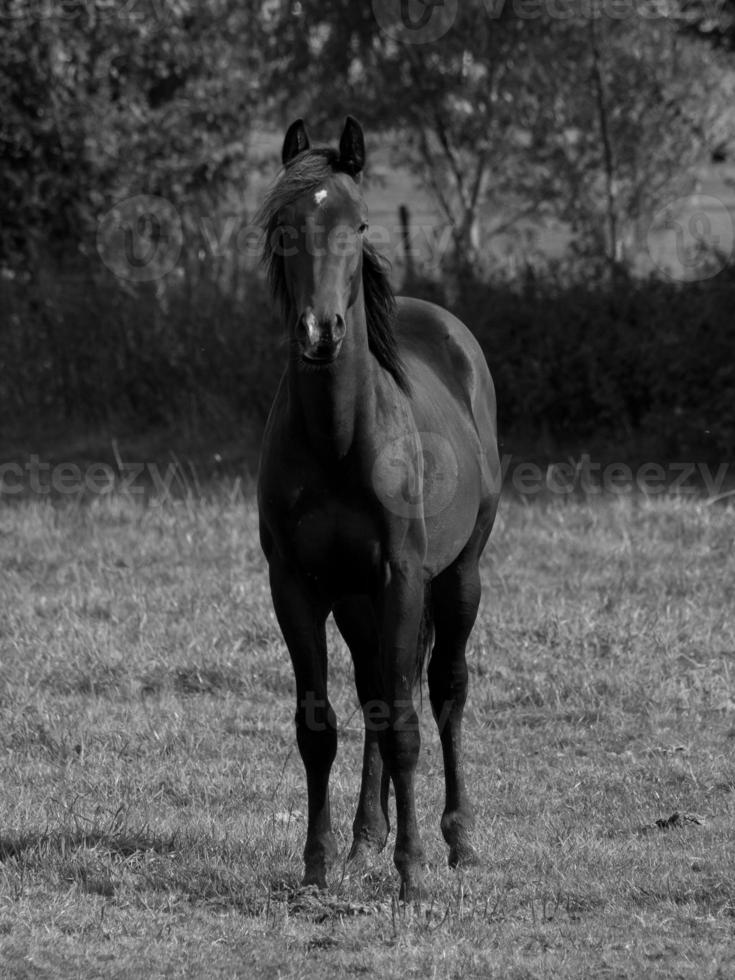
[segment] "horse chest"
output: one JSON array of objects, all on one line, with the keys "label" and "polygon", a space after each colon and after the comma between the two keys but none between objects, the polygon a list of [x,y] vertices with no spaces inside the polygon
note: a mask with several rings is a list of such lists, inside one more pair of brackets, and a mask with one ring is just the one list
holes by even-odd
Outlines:
[{"label": "horse chest", "polygon": [[319,499],[310,494],[308,498],[294,500],[288,519],[284,525],[284,547],[291,552],[299,567],[323,589],[333,596],[370,591],[380,580],[382,572],[382,553],[379,528],[370,514],[348,499]]}]

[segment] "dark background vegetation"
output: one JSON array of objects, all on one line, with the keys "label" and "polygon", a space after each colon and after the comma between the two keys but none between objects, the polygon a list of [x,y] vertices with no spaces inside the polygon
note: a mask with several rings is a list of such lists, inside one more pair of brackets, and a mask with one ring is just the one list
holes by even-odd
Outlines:
[{"label": "dark background vegetation", "polygon": [[[589,17],[590,5],[569,4],[570,17],[524,17],[510,4],[490,18],[487,3],[463,3],[452,28],[434,43],[407,45],[379,27],[370,6],[341,1],[288,3],[245,0],[139,0],[114,6],[92,0],[59,4],[8,0],[0,21],[0,458],[38,451],[60,456],[78,446],[128,440],[146,454],[167,447],[197,455],[225,445],[253,465],[261,428],[284,361],[283,334],[258,270],[233,247],[213,253],[202,246],[201,230],[231,218],[244,228],[252,218],[265,177],[276,173],[277,135],[291,118],[303,113],[318,136],[335,138],[343,115],[351,111],[364,122],[370,139],[431,198],[436,225],[452,230],[441,264],[426,272],[420,257],[396,270],[397,285],[448,306],[467,322],[483,345],[495,376],[505,450],[546,455],[587,451],[627,458],[729,459],[735,450],[735,268],[713,252],[719,274],[688,283],[637,262],[637,249],[657,210],[692,188],[697,164],[727,159],[732,149],[733,5],[669,4],[667,17]],[[163,278],[139,283],[115,277],[96,250],[100,222],[117,201],[146,193],[172,202],[183,222],[183,248],[176,268]],[[532,230],[552,221],[565,230],[563,253],[545,262],[530,247],[511,274],[497,263],[500,236],[530,220]]]}]

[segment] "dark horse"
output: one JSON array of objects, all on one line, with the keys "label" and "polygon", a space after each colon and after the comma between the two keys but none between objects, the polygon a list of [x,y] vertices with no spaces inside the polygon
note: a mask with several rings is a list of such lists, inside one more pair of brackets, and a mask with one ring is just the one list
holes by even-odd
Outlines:
[{"label": "dark horse", "polygon": [[441,733],[447,797],[441,823],[451,866],[476,860],[470,839],[474,818],[465,783],[461,753],[461,724],[467,689],[466,644],[476,617],[481,593],[478,562],[495,518],[500,485],[494,388],[482,351],[466,327],[447,311],[424,301],[393,297],[381,259],[365,239],[367,216],[358,181],[366,156],[360,125],[348,116],[338,149],[311,146],[301,119],[287,130],[281,155],[285,168],[264,202],[261,217],[266,236],[264,259],[275,295],[281,302],[290,339],[288,362],[270,413],[262,450],[258,495],[261,543],[268,561],[273,604],[296,673],[296,737],[307,775],[308,813],[304,883],[326,888],[326,873],[336,851],[331,827],[328,783],[337,745],[336,719],[327,695],[326,619],[331,611],[351,653],[365,724],[363,770],[350,859],[386,845],[390,778],[396,797],[397,833],[394,856],[404,898],[420,894],[423,853],[415,816],[414,777],[421,742],[413,695],[433,626],[434,644],[428,668],[429,699]]}]

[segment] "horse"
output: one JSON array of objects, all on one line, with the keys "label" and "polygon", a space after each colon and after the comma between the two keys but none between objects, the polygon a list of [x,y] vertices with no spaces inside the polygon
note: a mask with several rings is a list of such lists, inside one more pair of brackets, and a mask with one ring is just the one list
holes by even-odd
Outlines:
[{"label": "horse", "polygon": [[427,670],[430,704],[439,728],[445,773],[445,804],[440,824],[452,867],[477,863],[472,837],[474,818],[464,776],[461,729],[468,684],[465,648],[478,612],[481,590],[478,565],[497,511],[500,482],[494,386],[483,352],[468,328],[447,310],[421,300],[394,296],[384,261],[369,241],[367,208],[360,189],[366,146],[360,123],[348,115],[337,147],[312,146],[302,118],[287,129],[282,148],[282,170],[263,201],[258,219],[264,232],[263,261],[288,334],[288,359],[265,427],[258,478],[259,539],[267,561],[273,607],[294,668],[296,691],[296,739],[305,770],[308,802],[303,885],[326,889],[327,872],[337,853],[330,817],[329,778],[337,747],[337,719],[328,698],[326,624],[330,612],[350,651],[365,728],[361,784],[348,861],[365,860],[385,846],[390,828],[388,809],[390,782],[394,789],[397,822],[394,855],[403,901],[423,895],[424,853],[416,821],[414,779],[420,747],[419,722],[413,699],[429,647],[434,641]]}]

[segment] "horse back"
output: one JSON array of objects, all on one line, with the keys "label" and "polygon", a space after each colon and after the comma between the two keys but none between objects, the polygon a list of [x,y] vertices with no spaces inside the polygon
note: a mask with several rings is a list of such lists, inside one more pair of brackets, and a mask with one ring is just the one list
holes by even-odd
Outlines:
[{"label": "horse back", "polygon": [[415,408],[419,425],[430,423],[432,414],[441,413],[445,420],[448,406],[451,414],[458,408],[472,424],[484,449],[496,451],[497,435],[495,390],[483,350],[470,331],[457,317],[433,303],[406,297],[398,297],[398,315],[396,327],[401,355],[406,365],[413,388]]}]

